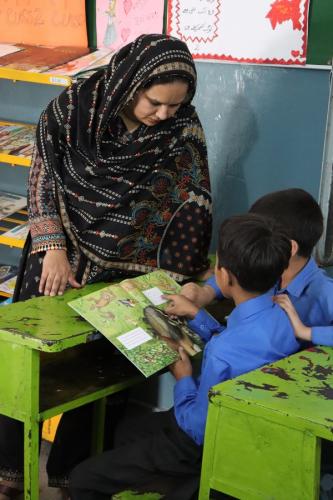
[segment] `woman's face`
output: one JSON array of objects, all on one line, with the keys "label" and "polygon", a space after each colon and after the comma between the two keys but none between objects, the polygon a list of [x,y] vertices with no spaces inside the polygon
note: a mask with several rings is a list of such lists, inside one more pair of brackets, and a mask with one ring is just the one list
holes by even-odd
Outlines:
[{"label": "woman's face", "polygon": [[156,125],[161,121],[173,117],[187,96],[188,88],[188,83],[181,81],[173,81],[175,82],[160,84],[156,84],[147,89],[144,89],[138,92],[133,104],[127,112],[129,117],[148,126],[152,126]]}]

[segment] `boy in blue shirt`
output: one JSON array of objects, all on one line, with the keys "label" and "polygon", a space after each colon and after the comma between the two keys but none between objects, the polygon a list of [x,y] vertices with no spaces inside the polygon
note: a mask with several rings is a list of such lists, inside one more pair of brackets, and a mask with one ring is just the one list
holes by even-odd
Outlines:
[{"label": "boy in blue shirt", "polygon": [[203,441],[207,414],[209,390],[213,385],[284,357],[298,350],[299,346],[287,316],[272,300],[273,292],[272,288],[288,264],[291,248],[290,241],[274,222],[253,213],[228,219],[220,227],[217,257],[216,280],[224,296],[229,297],[235,302],[235,308],[228,319],[227,327],[222,326],[215,320],[182,295],[169,295],[168,314],[187,317],[190,321],[190,325],[206,342],[202,360],[201,373],[197,378],[193,376],[191,362],[184,350],[179,348],[180,359],[169,367],[176,379],[174,394],[174,409],[145,416],[141,422],[136,418],[132,426],[127,425],[125,439],[117,441],[114,449],[86,461],[75,468],[70,478],[71,500],[105,500],[121,490],[143,488],[152,481],[178,480],[176,491],[166,488],[164,498],[184,500],[191,497],[199,482]]},{"label": "boy in blue shirt", "polygon": [[[311,256],[313,250],[323,231],[323,218],[319,205],[310,194],[301,189],[289,189],[270,193],[257,200],[250,209],[250,213],[256,213],[273,218],[282,225],[292,244],[292,252],[288,268],[284,272],[276,290],[277,295],[274,300],[285,309],[291,320],[297,337],[318,344],[333,346],[333,281],[323,270],[319,269],[315,261]],[[223,298],[213,275],[202,288],[192,282],[183,287],[182,293],[199,305],[203,307],[215,298]]]}]

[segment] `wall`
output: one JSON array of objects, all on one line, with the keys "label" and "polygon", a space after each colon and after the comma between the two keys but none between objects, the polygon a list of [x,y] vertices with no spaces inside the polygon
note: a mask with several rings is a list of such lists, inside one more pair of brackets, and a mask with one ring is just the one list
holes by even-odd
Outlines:
[{"label": "wall", "polygon": [[329,71],[325,70],[225,64],[198,63],[198,90],[195,101],[207,138],[214,204],[215,228],[225,216],[239,212],[246,211],[256,198],[270,191],[292,187],[301,187],[318,197],[323,146],[329,93]]}]

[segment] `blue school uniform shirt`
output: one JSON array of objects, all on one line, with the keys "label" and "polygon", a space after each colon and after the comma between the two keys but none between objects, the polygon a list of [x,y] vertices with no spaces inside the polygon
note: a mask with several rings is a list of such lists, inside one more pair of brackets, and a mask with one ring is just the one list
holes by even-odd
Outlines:
[{"label": "blue school uniform shirt", "polygon": [[228,318],[226,327],[223,326],[205,311],[201,309],[193,320],[188,322],[191,329],[198,333],[203,340],[207,342],[204,350],[200,375],[197,379],[189,375],[176,382],[174,389],[174,411],[178,425],[199,445],[203,443],[208,406],[208,392],[213,385],[247,372],[296,352],[299,348],[299,344],[295,337],[290,323],[284,311],[272,302],[273,290],[267,293],[242,303],[235,308]]},{"label": "blue school uniform shirt", "polygon": [[289,284],[286,288],[276,290],[276,293],[287,293],[289,296],[300,318],[305,325],[311,327],[312,331],[312,343],[333,346],[333,280],[321,269],[317,265],[312,257],[305,266]]},{"label": "blue school uniform shirt", "polygon": [[[317,265],[312,257],[308,262],[293,280],[289,284],[286,288],[280,289],[276,286],[276,293],[287,293],[289,296],[300,318],[305,325],[311,327],[312,331],[312,343],[333,346],[333,280],[321,269]],[[214,289],[217,298],[223,299],[223,296],[217,284],[214,275],[204,283],[210,286]]]}]

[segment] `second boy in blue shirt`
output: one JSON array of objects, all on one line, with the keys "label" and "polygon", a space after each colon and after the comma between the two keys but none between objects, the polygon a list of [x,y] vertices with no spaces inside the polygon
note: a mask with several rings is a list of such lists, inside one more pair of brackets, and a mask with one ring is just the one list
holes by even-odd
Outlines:
[{"label": "second boy in blue shirt", "polygon": [[[318,344],[333,346],[333,280],[319,267],[311,256],[313,250],[323,231],[323,218],[319,205],[310,194],[303,190],[294,188],[270,193],[257,200],[250,208],[250,212],[270,217],[279,222],[292,242],[292,252],[288,268],[284,272],[276,288],[276,296],[275,300],[288,314],[292,323],[297,337]],[[197,284],[191,283],[184,286],[182,293],[199,305],[206,305],[215,298],[224,298],[213,275],[206,283],[204,287],[199,288]]]}]

